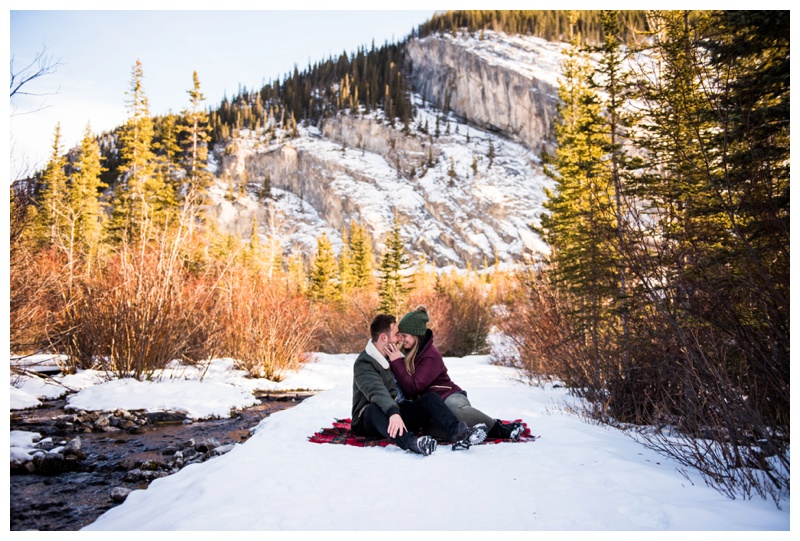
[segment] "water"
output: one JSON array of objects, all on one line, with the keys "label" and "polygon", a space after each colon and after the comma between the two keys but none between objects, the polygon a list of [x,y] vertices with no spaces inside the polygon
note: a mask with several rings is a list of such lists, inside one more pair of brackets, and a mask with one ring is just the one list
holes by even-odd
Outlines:
[{"label": "water", "polygon": [[144,427],[141,433],[133,434],[125,432],[103,433],[80,433],[66,432],[57,428],[53,419],[63,413],[64,400],[48,401],[38,409],[12,412],[10,429],[37,432],[45,437],[68,440],[80,436],[83,451],[87,456],[81,463],[81,470],[49,476],[36,474],[10,476],[10,526],[12,531],[75,531],[91,523],[107,510],[119,504],[111,500],[111,492],[113,488],[146,489],[148,482],[127,482],[122,479],[138,461],[164,459],[160,451],[169,446],[182,444],[192,439],[198,442],[215,438],[222,445],[242,442],[249,438],[251,429],[271,413],[292,407],[308,397],[309,393],[271,394],[258,397],[261,403],[226,419],[199,421],[189,424],[167,424]]}]

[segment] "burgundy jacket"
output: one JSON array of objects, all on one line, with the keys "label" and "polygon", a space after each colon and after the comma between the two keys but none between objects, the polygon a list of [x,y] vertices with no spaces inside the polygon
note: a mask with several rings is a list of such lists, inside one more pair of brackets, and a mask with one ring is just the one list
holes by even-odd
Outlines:
[{"label": "burgundy jacket", "polygon": [[406,369],[402,358],[390,362],[390,367],[401,388],[410,398],[414,399],[429,392],[435,392],[440,395],[443,400],[455,392],[462,392],[461,388],[452,381],[448,375],[447,370],[440,353],[433,343],[433,336],[432,331],[428,329],[425,337],[421,339],[423,343],[415,358],[415,370],[413,375],[409,375]]}]

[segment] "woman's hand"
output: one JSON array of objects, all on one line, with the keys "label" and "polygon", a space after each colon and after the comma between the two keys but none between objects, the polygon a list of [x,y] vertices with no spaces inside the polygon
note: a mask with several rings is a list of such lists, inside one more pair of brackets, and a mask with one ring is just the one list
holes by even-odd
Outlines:
[{"label": "woman's hand", "polygon": [[389,343],[386,348],[390,361],[393,361],[404,358],[404,356],[399,350],[395,344]]}]

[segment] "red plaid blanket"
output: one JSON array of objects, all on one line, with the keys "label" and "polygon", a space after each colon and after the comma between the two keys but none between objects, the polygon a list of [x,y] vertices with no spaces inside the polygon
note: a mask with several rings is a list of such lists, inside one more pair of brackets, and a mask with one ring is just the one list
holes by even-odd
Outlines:
[{"label": "red plaid blanket", "polygon": [[[324,443],[341,444],[361,447],[386,446],[395,444],[388,439],[358,436],[352,433],[351,428],[351,420],[347,418],[345,419],[336,419],[331,428],[324,428],[308,438],[309,441],[315,443]],[[524,430],[518,442],[527,442],[536,440],[539,436],[533,436],[526,423],[519,419],[513,422],[519,422],[523,424]],[[497,438],[488,438],[483,442],[494,444],[504,442],[514,442],[514,440]],[[513,421],[501,421],[507,424]]]}]

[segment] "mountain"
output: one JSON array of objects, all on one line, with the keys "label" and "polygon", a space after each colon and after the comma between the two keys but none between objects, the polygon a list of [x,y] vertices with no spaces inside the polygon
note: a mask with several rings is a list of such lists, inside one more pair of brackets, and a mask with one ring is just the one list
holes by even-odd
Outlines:
[{"label": "mountain", "polygon": [[438,34],[409,39],[405,45],[406,68],[416,115],[406,131],[401,124],[391,124],[380,109],[368,113],[349,111],[321,119],[315,124],[300,124],[292,135],[278,126],[240,132],[237,137],[215,146],[213,168],[217,180],[211,190],[210,211],[222,231],[249,238],[255,214],[260,235],[278,237],[287,253],[294,247],[311,257],[316,250],[316,238],[325,230],[337,250],[341,246],[342,230],[355,220],[367,226],[378,254],[397,214],[406,246],[413,258],[423,254],[438,266],[471,266],[518,261],[525,252],[548,249],[528,225],[539,223],[546,189],[553,183],[542,171],[540,153],[553,148],[552,129],[562,44],[530,36],[513,36],[487,30],[477,34]]}]

